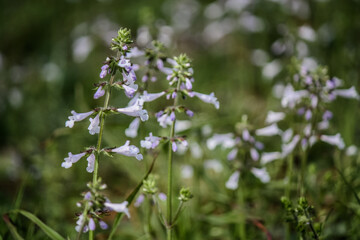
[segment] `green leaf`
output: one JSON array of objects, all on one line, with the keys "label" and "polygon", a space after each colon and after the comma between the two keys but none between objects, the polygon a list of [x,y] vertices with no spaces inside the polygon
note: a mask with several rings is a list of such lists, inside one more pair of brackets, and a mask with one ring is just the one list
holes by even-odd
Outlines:
[{"label": "green leaf", "polygon": [[61,235],[54,230],[48,226],[38,218],[36,216],[29,212],[22,210],[14,210],[11,212],[14,212],[19,213],[27,218],[37,225],[48,237],[54,240],[65,240]]},{"label": "green leaf", "polygon": [[[149,175],[152,171],[156,160],[158,156],[158,153],[156,153],[154,157],[151,165],[149,169],[145,175],[141,180],[134,190],[132,192],[127,198],[126,201],[127,201],[129,206],[130,206],[136,195],[140,189],[143,184],[143,182]],[[109,236],[108,240],[111,240],[115,233],[120,223],[120,222],[124,215],[124,213],[118,213],[115,218],[113,226]]]},{"label": "green leaf", "polygon": [[24,240],[18,233],[16,228],[11,222],[8,215],[6,214],[4,214],[3,217],[3,219],[8,227],[12,236],[15,240]]}]

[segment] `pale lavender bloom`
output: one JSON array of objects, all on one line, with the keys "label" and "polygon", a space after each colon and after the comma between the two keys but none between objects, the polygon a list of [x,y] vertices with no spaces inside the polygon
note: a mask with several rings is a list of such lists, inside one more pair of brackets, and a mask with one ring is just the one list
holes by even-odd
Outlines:
[{"label": "pale lavender bloom", "polygon": [[191,81],[187,78],[185,78],[185,82],[186,80],[185,85],[187,90],[191,90],[192,89],[192,85]]},{"label": "pale lavender bloom", "polygon": [[145,199],[145,198],[144,194],[140,194],[136,200],[134,204],[135,207],[139,207],[143,202]]},{"label": "pale lavender bloom", "polygon": [[157,65],[157,67],[159,70],[163,68],[164,66],[164,64],[162,60],[161,59],[157,59],[156,63]]},{"label": "pale lavender bloom", "polygon": [[194,112],[190,110],[186,110],[186,114],[190,117],[193,117],[194,113]]},{"label": "pale lavender bloom", "polygon": [[143,158],[142,154],[140,154],[140,149],[133,145],[130,145],[130,141],[126,141],[126,143],[124,145],[117,148],[110,150],[113,152],[124,155],[124,156],[135,157],[136,157],[137,160],[142,160]]},{"label": "pale lavender bloom", "polygon": [[237,148],[233,148],[235,149],[231,150],[227,156],[227,159],[230,161],[234,160],[236,158],[238,151],[238,149]]},{"label": "pale lavender bloom", "polygon": [[102,89],[102,86],[99,86],[99,87],[95,93],[93,97],[95,99],[97,99],[101,97],[105,94],[105,90]]},{"label": "pale lavender bloom", "polygon": [[229,178],[225,185],[226,187],[227,188],[231,190],[236,190],[238,188],[238,184],[240,175],[240,172],[239,171],[235,171]]},{"label": "pale lavender bloom", "polygon": [[128,85],[133,85],[136,79],[136,76],[134,72],[132,71],[128,74],[127,75],[125,71],[122,71],[123,81]]},{"label": "pale lavender bloom", "polygon": [[100,121],[99,116],[100,118],[100,113],[98,113],[94,119],[90,118],[90,120],[89,118],[90,124],[88,128],[90,134],[93,135],[100,132],[100,126],[99,128]]},{"label": "pale lavender bloom", "polygon": [[170,115],[171,122],[172,121],[174,121],[176,117],[174,112],[172,111]]},{"label": "pale lavender bloom", "polygon": [[127,207],[128,203],[129,202],[125,201],[122,203],[113,203],[105,202],[104,205],[110,209],[114,211],[119,213],[121,212],[127,215],[128,218],[130,218],[130,214],[128,209]]},{"label": "pale lavender bloom", "polygon": [[219,173],[223,171],[223,166],[219,160],[215,159],[210,159],[212,160],[206,160],[204,163],[204,168],[206,169],[210,169],[217,173]]},{"label": "pale lavender bloom", "polygon": [[144,94],[139,97],[145,102],[150,102],[155,100],[163,96],[164,94],[165,96],[165,92],[163,91],[159,93],[147,93],[147,91],[145,91],[142,93]]},{"label": "pale lavender bloom", "polygon": [[305,79],[305,84],[310,85],[312,84],[312,77],[310,76],[306,76]]},{"label": "pale lavender bloom", "polygon": [[242,137],[244,141],[250,141],[251,137],[251,136],[248,130],[246,128],[242,133]]},{"label": "pale lavender bloom", "polygon": [[156,82],[157,78],[156,76],[153,76],[149,79],[153,82]]},{"label": "pale lavender bloom", "polygon": [[282,133],[281,129],[279,129],[276,123],[272,124],[272,125],[259,129],[258,128],[255,132],[257,136],[268,136],[281,135]]},{"label": "pale lavender bloom", "polygon": [[154,149],[158,146],[160,142],[160,138],[156,136],[153,136],[151,132],[149,133],[149,137],[145,137],[145,140],[142,140],[140,141],[141,147],[148,149]]},{"label": "pale lavender bloom", "polygon": [[268,153],[262,153],[261,158],[261,164],[265,164],[271,162],[275,160],[280,159],[282,158],[282,154],[279,152],[270,152]]},{"label": "pale lavender bloom", "polygon": [[171,98],[174,99],[177,97],[177,92],[175,91],[171,94]]},{"label": "pale lavender bloom", "polygon": [[100,220],[99,222],[100,228],[104,230],[108,229],[108,226],[104,221]]},{"label": "pale lavender bloom", "polygon": [[91,192],[87,192],[84,196],[85,201],[86,200],[90,200],[91,198]]},{"label": "pale lavender bloom", "polygon": [[135,104],[134,105],[124,108],[118,108],[117,111],[121,113],[125,114],[129,116],[137,117],[141,117],[139,118],[143,121],[149,120],[147,119],[149,118],[148,114],[146,110],[143,110],[143,101],[139,99],[135,102]]},{"label": "pale lavender bloom", "polygon": [[72,116],[69,116],[68,119],[70,120],[66,121],[65,126],[71,128],[74,126],[74,122],[82,121],[83,120],[88,117],[92,114],[94,113],[94,111],[90,111],[85,113],[76,113],[73,109],[71,112]]},{"label": "pale lavender bloom", "polygon": [[[161,114],[163,115],[157,114],[157,121],[158,121],[160,126],[164,128],[168,127],[167,126],[167,125],[171,126],[173,122],[168,114]],[[161,112],[163,113],[162,110]]]},{"label": "pale lavender bloom", "polygon": [[128,137],[134,138],[136,137],[138,133],[138,129],[140,124],[140,120],[139,118],[135,118],[130,124],[128,128],[126,129],[125,130],[125,135]]},{"label": "pale lavender bloom", "polygon": [[298,143],[300,139],[300,136],[299,135],[295,135],[291,141],[289,143],[285,144],[282,145],[282,157],[284,158],[286,157],[294,150]]},{"label": "pale lavender bloom", "polygon": [[131,58],[143,56],[145,53],[145,52],[140,50],[136,47],[132,48],[131,47],[130,53],[129,51],[126,55],[127,58]]},{"label": "pale lavender bloom", "polygon": [[109,71],[109,66],[110,65],[106,64],[102,66],[101,69],[100,78],[104,78],[107,74]]},{"label": "pale lavender bloom", "polygon": [[263,150],[264,148],[264,144],[261,142],[255,142],[255,148],[257,148],[259,150]]},{"label": "pale lavender bloom", "polygon": [[134,96],[134,95],[138,88],[138,85],[137,84],[125,85],[125,84],[121,86],[124,88],[126,96],[129,98],[135,97]]},{"label": "pale lavender bloom", "polygon": [[173,152],[176,152],[177,150],[177,145],[175,141],[173,141],[172,144],[172,148]]},{"label": "pale lavender bloom", "polygon": [[305,138],[304,137],[301,141],[301,146],[304,151],[308,146],[308,140]]},{"label": "pale lavender bloom", "polygon": [[335,77],[333,77],[333,78],[327,81],[326,84],[327,88],[332,89],[334,89],[342,85],[342,81],[339,79]]},{"label": "pale lavender bloom", "polygon": [[310,109],[308,109],[305,114],[305,118],[308,122],[312,117],[312,113]]},{"label": "pale lavender bloom", "polygon": [[340,149],[344,149],[345,145],[345,144],[342,138],[341,137],[340,133],[337,134],[332,136],[326,135],[322,135],[320,138],[322,141],[332,145],[336,146]]},{"label": "pale lavender bloom", "polygon": [[87,172],[92,173],[94,170],[95,159],[95,155],[93,153],[87,158],[88,164],[87,169],[86,167]]},{"label": "pale lavender bloom", "polygon": [[92,217],[91,219],[90,217],[89,221],[88,226],[91,231],[94,231],[96,226],[95,227],[95,223]]},{"label": "pale lavender bloom", "polygon": [[254,175],[256,177],[263,183],[268,183],[270,180],[270,176],[266,169],[267,168],[252,168],[251,171]]},{"label": "pale lavender bloom", "polygon": [[215,96],[214,93],[212,93],[209,95],[204,94],[196,92],[193,91],[192,93],[197,97],[204,102],[209,103],[214,105],[216,109],[219,109],[219,102]]},{"label": "pale lavender bloom", "polygon": [[131,67],[131,63],[129,59],[127,59],[123,56],[121,56],[121,60],[120,58],[118,65],[119,66],[123,68],[129,68]]},{"label": "pale lavender bloom", "polygon": [[148,75],[144,75],[142,78],[142,82],[147,82],[148,80]]},{"label": "pale lavender bloom", "polygon": [[209,138],[207,141],[207,147],[211,150],[213,150],[217,147],[215,146],[221,145],[222,148],[233,148],[236,144],[233,133],[229,133],[227,134],[214,134],[213,137]]},{"label": "pale lavender bloom", "polygon": [[286,113],[281,112],[277,112],[269,111],[266,118],[265,122],[269,124],[276,123],[284,119],[286,115],[284,114]]},{"label": "pale lavender bloom", "polygon": [[311,104],[312,108],[316,108],[319,100],[317,96],[315,95],[311,95],[310,100],[311,98]]},{"label": "pale lavender bloom", "polygon": [[293,130],[290,128],[288,129],[284,132],[283,131],[282,138],[282,142],[286,143],[290,141],[293,135]]},{"label": "pale lavender bloom", "polygon": [[175,133],[182,132],[187,130],[191,128],[192,124],[192,122],[188,120],[177,120],[175,126]]},{"label": "pale lavender bloom", "polygon": [[321,130],[325,130],[329,128],[329,121],[325,120],[324,120],[318,123],[318,129]]},{"label": "pale lavender bloom", "polygon": [[166,201],[167,197],[165,193],[160,192],[158,195],[158,198],[162,201]]},{"label": "pale lavender bloom", "polygon": [[83,214],[79,216],[79,218],[76,223],[77,227],[76,225],[75,229],[78,233],[80,231],[82,226],[84,226],[83,229],[83,231],[84,233],[88,231],[88,227],[83,225],[85,224],[85,219]]},{"label": "pale lavender bloom", "polygon": [[332,119],[333,115],[334,114],[330,111],[326,110],[323,115],[322,118],[324,120],[328,120]]},{"label": "pale lavender bloom", "polygon": [[64,161],[61,166],[65,168],[69,168],[71,167],[73,163],[75,163],[80,160],[80,159],[86,155],[86,153],[82,153],[73,155],[70,151],[67,158],[64,158]]},{"label": "pale lavender bloom", "polygon": [[255,148],[251,148],[250,151],[251,158],[255,161],[258,161],[259,159],[259,154]]},{"label": "pale lavender bloom", "polygon": [[281,102],[282,106],[284,107],[288,107],[292,109],[293,109],[298,102],[303,98],[308,96],[309,94],[310,93],[306,90],[302,90],[296,91],[295,92],[293,86],[289,84],[289,85],[286,86],[284,90],[283,95]]},{"label": "pale lavender bloom", "polygon": [[336,95],[334,96],[340,96],[346,98],[353,98],[358,100],[359,98],[359,96],[354,86],[350,87],[352,88],[346,89],[337,89],[332,92]]},{"label": "pale lavender bloom", "polygon": [[306,108],[302,107],[298,109],[297,112],[298,115],[303,115],[305,113],[305,109]]},{"label": "pale lavender bloom", "polygon": [[312,128],[311,124],[307,124],[304,128],[303,131],[304,135],[308,137],[311,135]]}]

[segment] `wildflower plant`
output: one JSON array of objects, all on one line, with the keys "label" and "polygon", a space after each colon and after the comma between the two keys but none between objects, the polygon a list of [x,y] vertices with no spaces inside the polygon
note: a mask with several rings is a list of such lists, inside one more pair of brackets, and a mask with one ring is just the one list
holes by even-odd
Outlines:
[{"label": "wildflower plant", "polygon": [[[72,110],[72,116],[69,116],[65,124],[66,127],[72,128],[75,122],[81,121],[89,117],[90,124],[88,128],[90,135],[98,134],[98,139],[96,147],[89,147],[79,154],[75,154],[69,153],[68,157],[63,160],[62,167],[69,168],[75,163],[81,159],[86,157],[88,164],[86,171],[93,174],[92,182],[88,184],[89,191],[83,194],[85,198],[77,204],[83,210],[78,216],[77,225],[75,229],[79,232],[78,239],[82,232],[89,232],[89,238],[93,239],[93,233],[97,222],[102,229],[107,229],[107,224],[102,220],[102,216],[108,214],[110,211],[121,212],[125,214],[130,218],[127,201],[120,203],[112,203],[100,192],[105,189],[106,185],[102,183],[101,179],[98,175],[99,161],[101,155],[110,156],[117,154],[135,158],[142,161],[143,157],[140,152],[139,148],[134,145],[130,145],[130,141],[126,140],[124,145],[117,147],[102,147],[102,140],[105,123],[105,118],[114,115],[122,114],[140,119],[142,121],[148,120],[148,116],[147,111],[143,109],[143,100],[137,99],[127,106],[120,108],[110,106],[110,99],[112,90],[123,90],[125,94],[128,98],[133,98],[138,88],[136,83],[137,78],[135,72],[136,66],[133,65],[127,56],[131,50],[131,31],[125,28],[121,28],[118,32],[118,36],[112,39],[111,49],[116,52],[116,56],[107,57],[101,69],[100,76],[104,81],[95,84],[95,90],[94,99],[100,99],[104,96],[104,102],[103,107],[98,107],[86,113],[77,113]],[[119,74],[121,80],[115,80]]]}]

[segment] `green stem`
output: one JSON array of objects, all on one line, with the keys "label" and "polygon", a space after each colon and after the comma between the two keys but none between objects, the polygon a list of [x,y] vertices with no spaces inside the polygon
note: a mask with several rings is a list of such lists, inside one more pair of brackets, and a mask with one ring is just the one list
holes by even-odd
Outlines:
[{"label": "green stem", "polygon": [[[99,153],[101,146],[103,133],[105,120],[105,116],[104,113],[101,113],[100,118],[100,129],[98,137],[97,147],[96,148],[96,152],[97,152],[94,166],[93,179],[93,183],[94,185],[97,181],[98,176],[99,160]],[[115,76],[113,74],[110,79],[109,85],[105,95],[104,108],[105,109],[107,108],[109,103],[111,92],[111,86],[113,82]]]},{"label": "green stem", "polygon": [[[293,163],[293,154],[291,154],[288,158],[287,176],[287,181],[288,179],[287,185],[285,191],[285,195],[290,201],[292,181]],[[285,238],[286,240],[290,240],[291,238],[291,232],[290,223],[285,223]]]},{"label": "green stem", "polygon": [[[168,183],[167,210],[167,240],[172,240],[173,231],[172,230],[173,226],[172,225],[172,160],[173,156],[172,147],[172,141],[171,141],[174,136],[175,132],[175,127],[176,119],[175,119],[172,124],[170,132],[168,150]],[[176,107],[177,105],[178,100],[178,96],[176,96],[174,100],[174,102],[173,106]],[[176,91],[178,91],[179,90],[181,81],[179,79],[178,81]]]},{"label": "green stem", "polygon": [[147,202],[147,211],[146,215],[147,214],[146,218],[147,218],[146,220],[147,222],[145,230],[146,234],[148,238],[148,239],[152,239],[152,235],[151,234],[152,230],[151,223],[152,207],[152,200],[150,196]]},{"label": "green stem", "polygon": [[93,238],[94,233],[91,229],[89,232],[89,240],[92,240]]},{"label": "green stem", "polygon": [[307,151],[305,150],[302,155],[301,162],[301,174],[300,191],[300,196],[304,196],[305,192],[305,178],[306,172],[307,156]]},{"label": "green stem", "polygon": [[175,216],[172,223],[174,225],[176,222],[178,218],[183,207],[183,201],[181,201],[175,214]]},{"label": "green stem", "polygon": [[241,180],[239,180],[239,190],[238,194],[239,198],[239,204],[242,210],[241,214],[239,216],[240,220],[239,227],[239,236],[241,240],[246,240],[246,231],[245,220],[246,222],[245,215],[245,210],[244,203],[245,205],[244,196],[244,188],[241,183]]}]

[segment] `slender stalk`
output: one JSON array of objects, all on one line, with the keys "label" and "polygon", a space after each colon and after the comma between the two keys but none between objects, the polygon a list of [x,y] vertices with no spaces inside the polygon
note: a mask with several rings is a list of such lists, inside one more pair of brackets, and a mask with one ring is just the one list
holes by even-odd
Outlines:
[{"label": "slender stalk", "polygon": [[[290,201],[291,191],[292,180],[293,164],[293,154],[291,154],[288,158],[287,176],[288,182],[285,191],[285,195]],[[290,225],[290,223],[285,223],[285,238],[286,240],[290,240],[291,236]]]},{"label": "slender stalk", "polygon": [[93,234],[94,236],[93,231],[89,231],[89,240],[92,240],[93,238]]},{"label": "slender stalk", "polygon": [[152,201],[151,197],[146,200],[148,200],[147,203],[146,222],[147,221],[146,225],[145,230],[147,237],[147,238],[151,240],[152,238],[152,233],[151,235],[152,229],[151,224],[152,208]]},{"label": "slender stalk", "polygon": [[305,150],[302,155],[301,162],[301,174],[300,191],[300,196],[304,196],[305,192],[305,178],[306,172],[307,156],[307,151]]},{"label": "slender stalk", "polygon": [[181,201],[175,214],[175,216],[173,220],[173,224],[172,222],[173,226],[176,222],[178,218],[183,207],[183,201]]},{"label": "slender stalk", "polygon": [[239,216],[240,220],[239,227],[239,238],[242,240],[246,240],[246,231],[245,222],[246,220],[244,212],[245,209],[244,204],[245,203],[244,198],[244,188],[240,181],[239,183],[239,187],[238,198],[240,207],[244,210],[242,212]]},{"label": "slender stalk", "polygon": [[[170,132],[168,150],[168,183],[167,210],[167,240],[172,240],[173,231],[172,230],[173,226],[172,225],[172,157],[173,159],[172,144],[171,140],[174,136],[175,132],[175,127],[176,119],[175,119],[172,124]],[[177,105],[178,100],[178,96],[176,96],[174,100],[174,102],[173,106],[176,107]],[[180,87],[180,80],[178,80],[176,91],[178,91]]]},{"label": "slender stalk", "polygon": [[[105,115],[102,113],[100,117],[100,128],[96,150],[97,152],[94,166],[93,179],[93,183],[94,185],[97,181],[98,176],[99,160],[99,153],[101,146],[105,120]],[[108,107],[111,93],[111,86],[113,82],[115,76],[113,74],[110,79],[109,86],[106,92],[104,103],[104,107],[102,108],[106,109]]]}]

